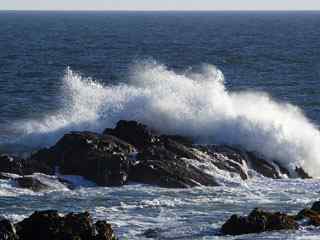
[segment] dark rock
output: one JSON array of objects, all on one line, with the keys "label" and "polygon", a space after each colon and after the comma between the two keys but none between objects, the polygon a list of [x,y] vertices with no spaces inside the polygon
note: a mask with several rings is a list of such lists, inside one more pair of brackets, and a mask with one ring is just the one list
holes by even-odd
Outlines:
[{"label": "dark rock", "polygon": [[43,183],[39,180],[31,176],[27,176],[25,177],[15,178],[15,180],[20,188],[26,188],[37,192],[43,190],[45,190],[49,188],[49,186]]},{"label": "dark rock", "polygon": [[1,219],[0,220],[0,240],[17,240],[19,239],[17,235],[16,234],[16,230],[14,226],[9,220],[3,218]]},{"label": "dark rock", "polygon": [[207,174],[180,159],[179,161],[178,159],[174,161],[154,160],[146,160],[139,163],[132,167],[130,176],[130,180],[169,188],[184,188],[198,186],[202,185],[205,186],[217,186],[218,184],[213,176]]},{"label": "dark rock", "polygon": [[320,216],[319,212],[318,212],[307,208],[302,210],[296,215],[295,219],[299,221],[300,220],[307,220],[307,222],[305,224],[309,225],[320,226]]},{"label": "dark rock", "polygon": [[17,233],[21,239],[48,239],[46,240],[55,239],[63,239],[58,237],[62,235],[61,231],[64,225],[62,219],[59,215],[57,211],[51,210],[46,210],[48,211],[35,212],[29,217],[20,222],[16,224]]},{"label": "dark rock", "polygon": [[97,234],[94,239],[97,240],[116,240],[116,238],[113,232],[113,230],[110,224],[109,224],[105,221],[97,221],[95,224],[95,229],[96,227]]},{"label": "dark rock", "polygon": [[250,152],[248,152],[249,157],[250,167],[259,173],[266,177],[277,179],[281,178],[279,170],[276,167],[265,160],[256,156],[254,153]]},{"label": "dark rock", "polygon": [[5,155],[0,155],[0,171],[3,172],[13,173],[16,174],[23,175],[24,164],[22,159],[13,156]]},{"label": "dark rock", "polygon": [[51,210],[34,212],[31,216],[16,224],[17,234],[21,239],[44,240],[42,239],[51,240],[55,240],[59,239],[68,240],[116,240],[111,225],[103,221],[99,221],[94,225],[91,217],[89,213],[85,212],[76,214],[74,213],[70,213],[64,216],[60,216],[57,211]]},{"label": "dark rock", "polygon": [[156,228],[154,229],[147,229],[143,234],[144,237],[147,238],[151,238],[156,239],[160,238],[161,233],[161,229],[160,228]]},{"label": "dark rock", "polygon": [[29,175],[34,173],[36,172],[43,173],[49,175],[53,175],[55,172],[56,157],[52,150],[47,148],[46,148],[38,150],[36,153],[34,153],[28,158],[26,162],[25,173]]},{"label": "dark rock", "polygon": [[295,171],[299,178],[306,179],[311,179],[312,177],[308,174],[306,173],[304,169],[300,167],[296,167]]},{"label": "dark rock", "polygon": [[72,132],[65,135],[58,141],[56,145],[49,149],[44,151],[39,155],[33,155],[31,161],[42,161],[42,159],[49,161],[47,165],[59,167],[59,171],[63,174],[72,175],[80,175],[102,186],[120,186],[127,182],[129,167],[130,169],[130,162],[127,156],[134,151],[134,147],[131,145],[111,135],[101,135],[89,132]]},{"label": "dark rock", "polygon": [[103,133],[103,134],[107,134],[115,136],[133,145],[139,149],[142,149],[151,144],[153,144],[157,142],[158,141],[158,137],[151,130],[147,128],[147,126],[142,124],[135,121],[128,121],[120,120],[114,129],[106,129]]},{"label": "dark rock", "polygon": [[298,228],[298,224],[295,222],[294,218],[282,213],[272,213],[263,211],[259,209],[255,209],[246,217],[238,216],[233,214],[230,219],[223,225],[221,230],[223,234],[230,235],[238,235],[252,233],[258,233],[266,231],[285,230],[294,230]]},{"label": "dark rock", "polygon": [[314,212],[320,213],[320,201],[315,201],[317,202],[314,202],[311,208],[311,210],[316,211]]}]

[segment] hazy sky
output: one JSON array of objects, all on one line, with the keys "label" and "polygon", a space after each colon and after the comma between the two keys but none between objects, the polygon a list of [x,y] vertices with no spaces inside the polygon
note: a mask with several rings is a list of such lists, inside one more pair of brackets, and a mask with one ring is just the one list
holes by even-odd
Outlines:
[{"label": "hazy sky", "polygon": [[13,10],[29,10],[27,9],[36,10],[320,10],[320,0],[0,0],[0,9]]}]

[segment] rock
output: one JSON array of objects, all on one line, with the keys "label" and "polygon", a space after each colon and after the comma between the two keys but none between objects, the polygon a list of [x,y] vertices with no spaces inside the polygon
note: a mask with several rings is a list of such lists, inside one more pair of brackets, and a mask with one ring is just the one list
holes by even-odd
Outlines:
[{"label": "rock", "polygon": [[187,163],[180,159],[175,161],[147,160],[141,162],[132,167],[130,176],[130,180],[163,187],[172,188],[185,188],[197,186],[217,186],[218,184],[213,176],[206,174],[193,166]]},{"label": "rock", "polygon": [[97,221],[95,224],[95,229],[96,227],[97,234],[94,239],[97,240],[116,240],[116,238],[113,232],[113,230],[110,224],[109,224],[105,221]]},{"label": "rock", "polygon": [[154,134],[154,132],[147,128],[147,126],[142,124],[135,121],[128,121],[120,120],[114,129],[106,129],[103,133],[103,134],[107,134],[115,136],[133,145],[139,149],[142,149],[151,144],[153,144],[157,142],[158,141],[158,137]]},{"label": "rock", "polygon": [[135,150],[133,146],[111,135],[104,135],[88,132],[73,132],[64,135],[52,148],[39,152],[31,157],[30,162],[39,162],[44,161],[46,165],[53,169],[57,165],[61,174],[70,175],[79,175],[97,183],[99,186],[119,186],[124,184],[127,182],[130,166],[130,162],[127,156]]},{"label": "rock", "polygon": [[312,178],[311,176],[306,173],[304,169],[300,167],[296,167],[295,171],[298,177],[302,178],[303,179],[308,179]]},{"label": "rock", "polygon": [[319,212],[315,211],[311,209],[306,208],[306,209],[301,210],[295,217],[295,219],[299,221],[304,220],[308,221],[304,224],[309,225],[320,226],[320,216]]},{"label": "rock", "polygon": [[53,175],[55,172],[56,160],[55,155],[51,149],[46,148],[38,150],[35,154],[34,152],[26,161],[25,173],[29,175],[32,174],[36,172],[43,173],[49,175]]},{"label": "rock", "polygon": [[144,237],[147,238],[159,239],[160,238],[161,232],[162,230],[160,228],[157,228],[153,229],[147,229],[143,234]]},{"label": "rock", "polygon": [[311,210],[316,211],[314,212],[320,213],[320,201],[315,201],[317,202],[314,202],[311,208]]},{"label": "rock", "polygon": [[158,141],[143,148],[137,155],[138,164],[132,166],[129,179],[133,181],[165,187],[172,188],[183,188],[203,185],[204,186],[217,186],[218,184],[216,180],[213,176],[207,174],[191,164],[188,163],[187,159],[198,159],[198,157],[191,148],[186,147],[186,146],[167,137],[161,136]]},{"label": "rock", "polygon": [[268,161],[255,153],[246,151],[233,146],[217,145],[195,145],[190,138],[176,135],[160,135],[146,126],[135,121],[128,121],[120,120],[114,129],[106,129],[102,135],[90,132],[72,132],[64,135],[53,147],[40,150],[25,161],[24,172],[33,172],[37,171],[47,174],[54,174],[57,167],[62,175],[79,175],[102,186],[120,186],[126,184],[129,180],[166,187],[190,187],[202,185],[207,186],[215,186],[219,184],[212,175],[207,174],[206,170],[210,171],[214,170],[219,174],[222,170],[228,172],[231,177],[238,176],[245,180],[252,176],[252,170],[270,178],[281,178],[285,175],[292,177],[300,176],[307,177],[306,173],[301,169],[297,168],[295,176],[291,176],[285,168],[275,161]]},{"label": "rock", "polygon": [[19,239],[17,235],[16,234],[16,230],[14,226],[9,220],[3,218],[1,219],[0,220],[0,240],[17,240]]},{"label": "rock", "polygon": [[43,183],[39,180],[31,176],[25,176],[27,177],[23,177],[15,178],[16,184],[17,182],[18,187],[22,188],[26,188],[32,190],[36,192],[43,190],[45,190],[49,188],[49,186]]},{"label": "rock", "polygon": [[228,235],[238,235],[252,233],[258,233],[266,231],[283,230],[294,230],[298,228],[298,224],[295,222],[294,218],[282,213],[272,213],[263,211],[259,209],[255,209],[246,217],[236,215],[232,215],[231,218],[224,223],[221,229],[222,233]]},{"label": "rock", "polygon": [[57,211],[53,210],[48,210],[46,211],[34,212],[31,216],[16,224],[17,234],[21,239],[25,239],[42,240],[42,239],[51,240],[63,239],[68,240],[116,240],[111,225],[103,221],[99,221],[95,224],[94,224],[90,215],[88,212],[80,213],[76,214],[74,213],[70,213],[64,216],[59,215]]},{"label": "rock", "polygon": [[5,155],[0,155],[0,171],[2,172],[6,172],[16,174],[23,175],[24,164],[22,159],[13,156]]}]

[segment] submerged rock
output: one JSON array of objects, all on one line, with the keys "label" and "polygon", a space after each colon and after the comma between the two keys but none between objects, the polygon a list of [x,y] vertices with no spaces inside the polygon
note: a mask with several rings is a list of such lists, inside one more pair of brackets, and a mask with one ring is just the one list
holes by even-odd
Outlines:
[{"label": "submerged rock", "polygon": [[53,210],[43,211],[35,212],[29,217],[20,222],[15,225],[19,239],[23,239],[44,240],[42,239],[51,240],[61,239],[72,240],[117,240],[113,232],[111,225],[103,221],[99,221],[95,224],[94,224],[90,215],[88,212],[80,213],[76,214],[74,213],[70,213],[64,216],[59,215],[57,211]]},{"label": "submerged rock", "polygon": [[146,238],[160,239],[161,233],[162,230],[159,228],[156,228],[152,229],[147,229],[142,235]]}]

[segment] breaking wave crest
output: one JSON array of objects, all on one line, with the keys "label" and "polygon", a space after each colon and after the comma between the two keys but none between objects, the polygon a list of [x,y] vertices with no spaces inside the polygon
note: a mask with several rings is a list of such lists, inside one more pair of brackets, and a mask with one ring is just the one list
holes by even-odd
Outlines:
[{"label": "breaking wave crest", "polygon": [[177,73],[160,64],[153,62],[135,64],[131,73],[130,80],[127,84],[105,86],[89,78],[84,77],[68,68],[63,79],[63,97],[65,98],[64,107],[57,113],[48,115],[44,119],[27,121],[22,126],[25,136],[23,140],[32,139],[31,143],[36,146],[53,144],[64,133],[71,130],[82,130],[101,131],[106,127],[113,127],[119,119],[138,120],[164,133],[191,136],[201,143],[220,143],[238,145],[246,149],[258,152],[271,160],[276,160],[283,165],[292,170],[297,166],[303,166],[313,177],[320,177],[320,132],[304,115],[299,108],[290,104],[277,102],[265,93],[257,92],[231,92],[225,89],[223,73],[211,65],[203,65],[201,71],[196,72],[186,71],[182,73]]}]

